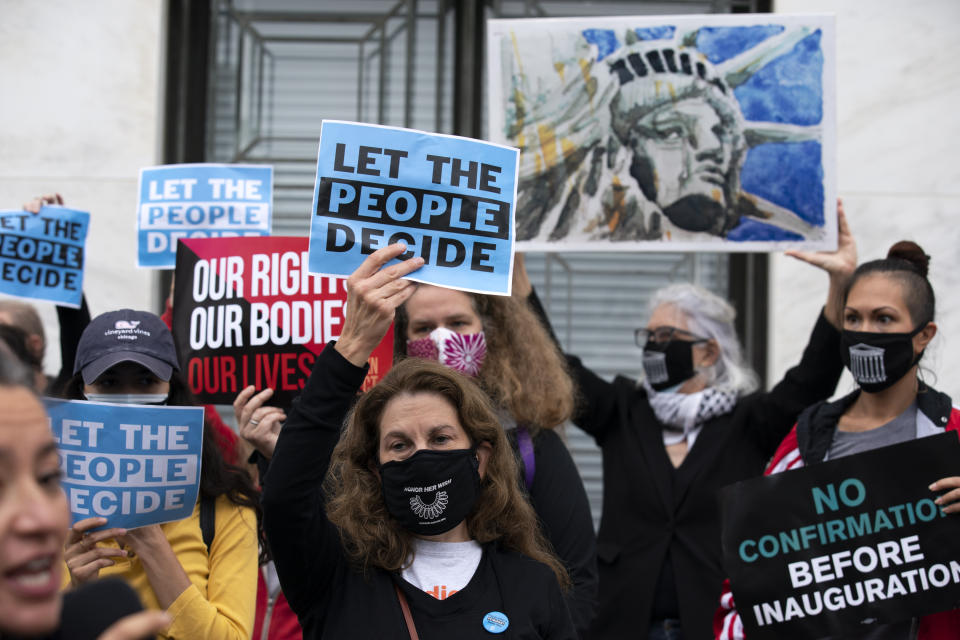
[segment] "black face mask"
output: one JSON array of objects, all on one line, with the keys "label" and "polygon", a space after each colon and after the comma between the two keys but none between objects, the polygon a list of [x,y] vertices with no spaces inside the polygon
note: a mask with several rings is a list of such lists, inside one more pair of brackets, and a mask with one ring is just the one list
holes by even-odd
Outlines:
[{"label": "black face mask", "polygon": [[405,528],[414,534],[425,535],[435,535],[447,532],[462,522],[471,511],[479,495],[480,484],[479,463],[474,448],[446,451],[420,450],[403,461],[393,461],[380,465],[382,491],[388,512]]},{"label": "black face mask", "polygon": [[647,380],[652,388],[657,391],[661,391],[677,385],[687,380],[695,375],[692,354],[692,346],[697,342],[686,340],[672,339],[665,342],[656,342],[648,340],[643,350],[643,365]]},{"label": "black face mask", "polygon": [[912,338],[928,324],[924,323],[912,332],[906,333],[857,332],[845,330],[841,331],[841,358],[863,391],[870,393],[875,393],[888,388],[901,379],[922,358],[922,352],[914,356]]}]

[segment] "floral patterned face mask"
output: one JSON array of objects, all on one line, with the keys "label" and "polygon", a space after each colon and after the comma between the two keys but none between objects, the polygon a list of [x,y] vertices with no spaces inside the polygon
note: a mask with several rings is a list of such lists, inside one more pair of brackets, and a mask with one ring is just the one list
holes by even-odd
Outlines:
[{"label": "floral patterned face mask", "polygon": [[471,377],[477,377],[486,355],[486,346],[484,333],[460,334],[445,328],[436,328],[428,337],[420,339],[407,341],[407,354],[412,357],[416,357],[438,361],[448,367]]}]

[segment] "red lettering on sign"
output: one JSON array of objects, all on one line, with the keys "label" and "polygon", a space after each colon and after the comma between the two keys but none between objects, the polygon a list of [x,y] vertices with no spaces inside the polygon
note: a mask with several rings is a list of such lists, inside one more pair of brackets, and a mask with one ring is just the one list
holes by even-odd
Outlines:
[{"label": "red lettering on sign", "polygon": [[299,379],[297,389],[303,389],[305,385],[307,377],[310,375],[316,356],[310,352],[302,352],[298,359],[298,365],[301,374]]}]

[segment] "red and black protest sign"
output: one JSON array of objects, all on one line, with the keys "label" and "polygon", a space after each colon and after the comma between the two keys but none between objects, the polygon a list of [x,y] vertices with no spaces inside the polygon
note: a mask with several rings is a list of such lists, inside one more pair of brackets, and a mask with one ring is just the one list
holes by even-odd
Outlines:
[{"label": "red and black protest sign", "polygon": [[[191,389],[202,403],[231,404],[239,391],[249,385],[276,390],[270,404],[287,407],[304,386],[316,357],[330,340],[337,339],[343,327],[347,295],[345,278],[319,276],[308,273],[308,238],[293,237],[181,239],[177,253],[173,327],[182,371],[186,372]],[[393,335],[392,328],[370,357],[370,369],[363,388],[372,387],[386,372],[392,363]]]},{"label": "red and black protest sign", "polygon": [[721,492],[723,520],[722,542],[724,559],[740,617],[750,640],[820,637],[867,631],[872,624],[887,623],[955,608],[960,604],[960,516],[943,514],[928,486],[938,479],[960,475],[960,443],[956,433],[950,432],[732,485]]}]

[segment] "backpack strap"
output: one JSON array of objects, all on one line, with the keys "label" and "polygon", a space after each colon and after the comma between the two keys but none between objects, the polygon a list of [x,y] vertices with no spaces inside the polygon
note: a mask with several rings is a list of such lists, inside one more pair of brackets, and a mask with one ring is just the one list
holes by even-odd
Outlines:
[{"label": "backpack strap", "polygon": [[215,498],[205,495],[201,497],[199,518],[203,541],[207,549],[208,555],[215,535]]},{"label": "backpack strap", "polygon": [[530,490],[534,481],[536,464],[535,461],[534,449],[530,432],[525,425],[518,425],[516,428],[517,447],[520,454],[524,469],[524,480],[526,488]]}]

